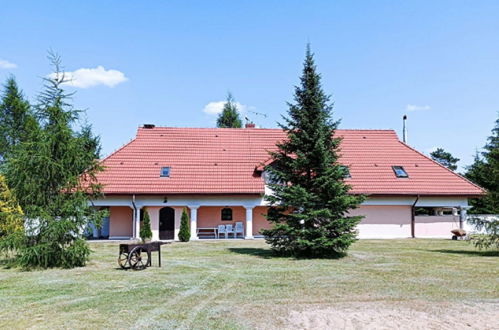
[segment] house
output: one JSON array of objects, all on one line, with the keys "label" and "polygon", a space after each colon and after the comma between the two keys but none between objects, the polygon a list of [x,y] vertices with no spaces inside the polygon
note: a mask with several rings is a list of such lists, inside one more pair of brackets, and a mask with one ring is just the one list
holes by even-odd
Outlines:
[{"label": "house", "polygon": [[[92,202],[94,206],[109,209],[109,215],[104,230],[110,238],[120,239],[138,237],[141,215],[146,208],[151,218],[153,240],[178,239],[181,213],[184,208],[190,213],[191,239],[197,239],[199,234],[209,232],[221,224],[244,223],[244,238],[261,237],[260,230],[270,226],[265,217],[267,210],[264,194],[270,192],[266,185],[265,162],[269,160],[268,150],[275,150],[275,143],[287,137],[281,129],[259,129],[249,125],[242,129],[156,127],[152,124],[138,128],[136,138],[101,161],[105,168],[97,177],[103,188],[104,197]],[[336,135],[343,138],[341,146],[341,163],[348,167],[350,175],[345,179],[352,187],[351,193],[368,195],[367,199],[358,209],[352,210],[352,214],[365,216],[358,228],[360,238],[446,237],[450,237],[450,230],[461,226],[468,207],[468,198],[483,195],[483,190],[466,179],[442,166],[399,140],[394,130],[345,130],[336,130]]]}]

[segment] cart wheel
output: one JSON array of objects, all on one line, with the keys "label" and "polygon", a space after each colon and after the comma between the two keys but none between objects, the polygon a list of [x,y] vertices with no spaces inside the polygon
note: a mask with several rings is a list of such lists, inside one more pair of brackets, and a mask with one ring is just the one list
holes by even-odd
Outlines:
[{"label": "cart wheel", "polygon": [[146,268],[149,264],[149,256],[147,250],[141,247],[135,247],[130,253],[128,260],[128,262],[131,268],[135,270],[142,270]]},{"label": "cart wheel", "polygon": [[129,254],[125,252],[124,252],[120,254],[118,259],[118,263],[122,269],[128,269],[130,268],[129,259]]}]

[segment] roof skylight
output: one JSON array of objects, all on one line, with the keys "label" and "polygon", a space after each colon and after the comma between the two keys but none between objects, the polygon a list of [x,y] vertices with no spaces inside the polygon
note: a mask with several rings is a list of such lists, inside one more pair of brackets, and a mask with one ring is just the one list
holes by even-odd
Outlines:
[{"label": "roof skylight", "polygon": [[396,176],[396,177],[401,178],[407,178],[409,177],[408,174],[402,166],[392,166],[392,168]]},{"label": "roof skylight", "polygon": [[161,169],[160,176],[163,177],[169,177],[170,175],[170,169],[172,168],[168,167],[162,167]]}]

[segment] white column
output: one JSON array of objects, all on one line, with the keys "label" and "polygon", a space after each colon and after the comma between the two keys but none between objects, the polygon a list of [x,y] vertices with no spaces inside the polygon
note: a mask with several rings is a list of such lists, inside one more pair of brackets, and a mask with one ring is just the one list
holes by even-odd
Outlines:
[{"label": "white column", "polygon": [[200,206],[189,206],[191,212],[190,213],[190,229],[191,235],[190,239],[192,240],[196,240],[198,239],[197,232],[197,211],[199,207]]},{"label": "white column", "polygon": [[140,213],[141,207],[136,207],[135,214],[135,237],[136,239],[140,239]]},{"label": "white column", "polygon": [[246,224],[245,239],[253,239],[253,207],[245,207],[246,211]]}]

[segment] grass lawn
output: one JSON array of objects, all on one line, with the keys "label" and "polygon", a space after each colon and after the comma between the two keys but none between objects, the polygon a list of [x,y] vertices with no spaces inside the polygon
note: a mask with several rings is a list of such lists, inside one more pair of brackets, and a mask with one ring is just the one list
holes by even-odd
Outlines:
[{"label": "grass lawn", "polygon": [[361,328],[368,326],[376,328],[489,328],[499,327],[499,257],[497,253],[478,252],[466,242],[446,240],[407,240],[363,240],[354,244],[347,257],[340,259],[301,260],[272,257],[265,242],[261,240],[243,241],[207,241],[171,244],[162,247],[163,267],[158,269],[156,255],[153,255],[153,266],[143,271],[124,271],[117,268],[118,243],[90,243],[93,251],[88,267],[66,270],[59,269],[24,272],[17,270],[0,268],[0,328],[228,328]]}]

